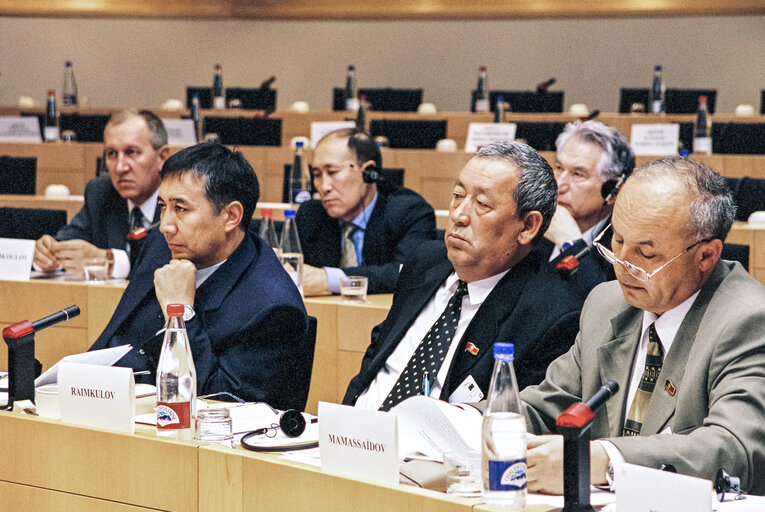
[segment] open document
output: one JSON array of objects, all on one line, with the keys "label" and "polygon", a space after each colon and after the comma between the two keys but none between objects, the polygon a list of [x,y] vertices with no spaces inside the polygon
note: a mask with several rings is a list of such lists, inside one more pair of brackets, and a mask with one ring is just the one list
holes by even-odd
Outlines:
[{"label": "open document", "polygon": [[105,366],[111,366],[119,360],[132,349],[132,345],[124,345],[115,347],[91,351],[83,353],[70,355],[64,357],[57,363],[47,370],[35,380],[35,388],[47,384],[56,384],[58,376],[58,367],[61,362],[69,362]]}]

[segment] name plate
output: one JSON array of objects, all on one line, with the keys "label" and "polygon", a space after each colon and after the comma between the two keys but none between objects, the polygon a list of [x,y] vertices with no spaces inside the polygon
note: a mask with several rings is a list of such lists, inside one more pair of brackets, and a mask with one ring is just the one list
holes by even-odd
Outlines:
[{"label": "name plate", "polygon": [[28,281],[30,278],[35,247],[35,241],[31,240],[0,238],[0,280],[13,280]]},{"label": "name plate", "polygon": [[179,146],[186,147],[197,144],[197,136],[193,120],[189,119],[162,119],[168,135],[168,145],[173,146]]},{"label": "name plate", "polygon": [[120,431],[134,434],[135,404],[134,379],[132,368],[112,367],[66,362],[60,362],[58,372],[59,403],[62,421],[75,424]]},{"label": "name plate", "polygon": [[645,467],[631,464],[624,463],[615,465],[616,496],[616,509],[620,512],[711,512],[713,499],[711,481],[698,478]]},{"label": "name plate", "polygon": [[322,470],[358,478],[358,477],[393,486],[399,482],[398,457],[398,443],[397,420],[395,415],[383,412],[364,410],[332,403],[320,402],[318,407],[319,441]]},{"label": "name plate", "polygon": [[310,135],[312,146],[315,147],[321,139],[327,134],[333,131],[341,129],[354,128],[356,127],[355,121],[332,121],[330,122],[312,122],[310,128]]},{"label": "name plate", "polygon": [[10,116],[2,116],[0,119],[0,142],[14,142],[37,143],[42,142],[40,129],[40,125],[36,116],[20,116],[16,117]]},{"label": "name plate", "polygon": [[479,147],[492,143],[504,141],[511,141],[515,139],[516,129],[517,125],[513,123],[470,123],[465,148],[465,152],[476,152]]},{"label": "name plate", "polygon": [[679,131],[679,124],[633,124],[631,128],[630,142],[635,154],[640,155],[656,156],[663,155],[675,155],[678,153]]}]

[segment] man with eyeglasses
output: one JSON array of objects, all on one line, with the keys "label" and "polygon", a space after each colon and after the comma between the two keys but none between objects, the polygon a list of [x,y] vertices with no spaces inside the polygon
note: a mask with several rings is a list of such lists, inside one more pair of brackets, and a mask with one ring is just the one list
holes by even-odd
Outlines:
[{"label": "man with eyeglasses", "polygon": [[[543,383],[522,390],[530,433],[545,434],[556,432],[555,419],[573,403],[590,398],[609,379],[619,383],[619,390],[595,416],[592,425],[592,442],[591,477],[593,484],[613,484],[613,464],[625,462],[651,467],[672,466],[677,472],[713,480],[719,467],[741,479],[741,487],[752,494],[765,494],[765,442],[761,433],[765,406],[765,289],[737,263],[720,260],[721,248],[734,219],[735,205],[723,179],[705,165],[676,156],[650,162],[634,172],[617,197],[611,223],[594,243],[604,258],[613,264],[618,282],[601,283],[589,296],[581,314],[579,335],[574,346],[550,365]],[[554,493],[562,492],[562,437],[546,434],[528,440],[528,484],[530,490]],[[600,241],[608,232],[612,232],[612,249],[605,248]]]},{"label": "man with eyeglasses", "polygon": [[305,262],[303,281],[303,291],[307,295],[339,292],[339,280],[346,275],[368,276],[368,293],[391,293],[397,282],[400,266],[412,251],[422,243],[436,238],[435,217],[433,209],[419,194],[401,187],[391,187],[380,178],[381,156],[379,148],[365,132],[354,129],[344,129],[332,132],[321,139],[313,151],[312,167],[313,183],[321,199],[304,202],[298,210],[296,220]]}]

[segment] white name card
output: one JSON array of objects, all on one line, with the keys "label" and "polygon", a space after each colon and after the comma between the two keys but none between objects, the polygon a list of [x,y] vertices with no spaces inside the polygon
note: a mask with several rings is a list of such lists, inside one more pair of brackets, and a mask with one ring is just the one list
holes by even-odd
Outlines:
[{"label": "white name card", "polygon": [[310,129],[310,136],[313,148],[315,147],[321,139],[327,134],[333,131],[341,129],[354,128],[356,125],[354,121],[332,121],[330,122],[312,122]]},{"label": "white name card", "polygon": [[511,141],[515,139],[516,129],[517,125],[513,123],[470,123],[465,148],[465,152],[476,152],[479,147],[492,143],[504,141]]},{"label": "white name card", "polygon": [[186,147],[197,144],[197,137],[193,120],[189,119],[162,119],[168,135],[168,144],[171,146],[179,146]]},{"label": "white name card", "polygon": [[129,368],[101,366],[67,362],[60,362],[58,373],[59,402],[62,421],[76,424],[120,431],[134,434],[135,400],[133,369]]},{"label": "white name card", "polygon": [[11,280],[28,281],[30,278],[35,247],[35,241],[31,240],[0,238],[0,280]]},{"label": "white name card", "polygon": [[679,131],[679,124],[633,124],[631,130],[631,145],[636,155],[647,155],[651,156],[668,155],[674,155],[678,153]]},{"label": "white name card", "polygon": [[616,494],[616,509],[620,512],[711,512],[713,499],[712,488],[712,481],[631,464],[615,464]]},{"label": "white name card", "polygon": [[393,486],[399,482],[398,459],[398,443],[397,420],[395,415],[383,412],[365,410],[321,401],[318,408],[319,426],[319,443],[321,455],[321,469],[325,471],[362,478]]},{"label": "white name card", "polygon": [[9,116],[4,116],[0,118],[0,142],[15,142],[36,143],[42,141],[40,129],[40,125],[36,116],[21,116],[17,117]]}]

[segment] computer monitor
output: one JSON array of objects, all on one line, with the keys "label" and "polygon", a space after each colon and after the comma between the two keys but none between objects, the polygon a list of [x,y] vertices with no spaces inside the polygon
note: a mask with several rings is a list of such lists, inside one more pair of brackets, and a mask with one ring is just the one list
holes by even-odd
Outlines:
[{"label": "computer monitor", "polygon": [[538,151],[556,151],[555,141],[564,128],[566,123],[558,122],[516,122],[516,139],[523,139],[529,145]]},{"label": "computer monitor", "polygon": [[388,138],[391,148],[424,149],[435,149],[438,141],[446,137],[447,120],[371,120],[370,125],[370,135],[374,137],[382,135]]},{"label": "computer monitor", "polygon": [[[711,115],[715,112],[717,90],[713,89],[684,89],[668,88],[666,91],[665,105],[667,114],[687,114],[696,113],[698,108],[698,97],[703,95],[707,96],[707,100],[708,110]],[[650,112],[650,105],[649,107],[650,96],[648,88],[621,88],[619,108],[619,113],[630,113],[632,104],[637,103],[642,103],[645,107],[645,112]]]},{"label": "computer monitor", "polygon": [[648,111],[649,92],[648,88],[620,88],[620,96],[618,112],[621,113],[631,113],[633,104],[642,104],[644,113]]},{"label": "computer monitor", "polygon": [[282,120],[277,118],[218,117],[214,116],[205,116],[204,121],[204,133],[215,133],[219,136],[221,143],[228,145],[281,146],[282,134]]},{"label": "computer monitor", "polygon": [[765,154],[765,123],[712,123],[712,149],[713,153],[727,154],[754,154],[761,155]]},{"label": "computer monitor", "polygon": [[[542,92],[532,91],[507,91],[493,90],[489,92],[490,108],[491,112],[496,112],[496,106],[499,95],[503,97],[503,101],[509,104],[509,112],[548,112],[555,113],[563,111],[564,91],[546,91]],[[477,91],[473,90],[471,96],[471,103],[470,108],[471,112],[475,112],[475,103],[477,95]]]},{"label": "computer monitor", "polygon": [[269,113],[276,111],[277,90],[273,89],[232,87],[225,90],[226,105],[229,105],[232,99],[236,99],[240,100],[243,109],[254,110],[263,110]]},{"label": "computer monitor", "polygon": [[86,114],[73,113],[71,114],[61,114],[60,119],[60,131],[69,130],[74,131],[78,142],[104,142],[104,130],[110,118],[110,115]]},{"label": "computer monitor", "polygon": [[192,87],[188,86],[186,89],[186,107],[191,110],[192,100],[195,92],[198,96],[201,109],[212,109],[212,87]]},{"label": "computer monitor", "polygon": [[[422,102],[423,92],[422,88],[409,89],[387,88],[366,88],[360,89],[357,94],[366,96],[370,111],[383,111],[416,112],[419,106]],[[346,109],[345,104],[345,88],[333,88],[333,111],[343,111]]]},{"label": "computer monitor", "polygon": [[24,157],[0,156],[0,194],[11,194],[32,195],[36,195],[36,181],[37,157]]}]

